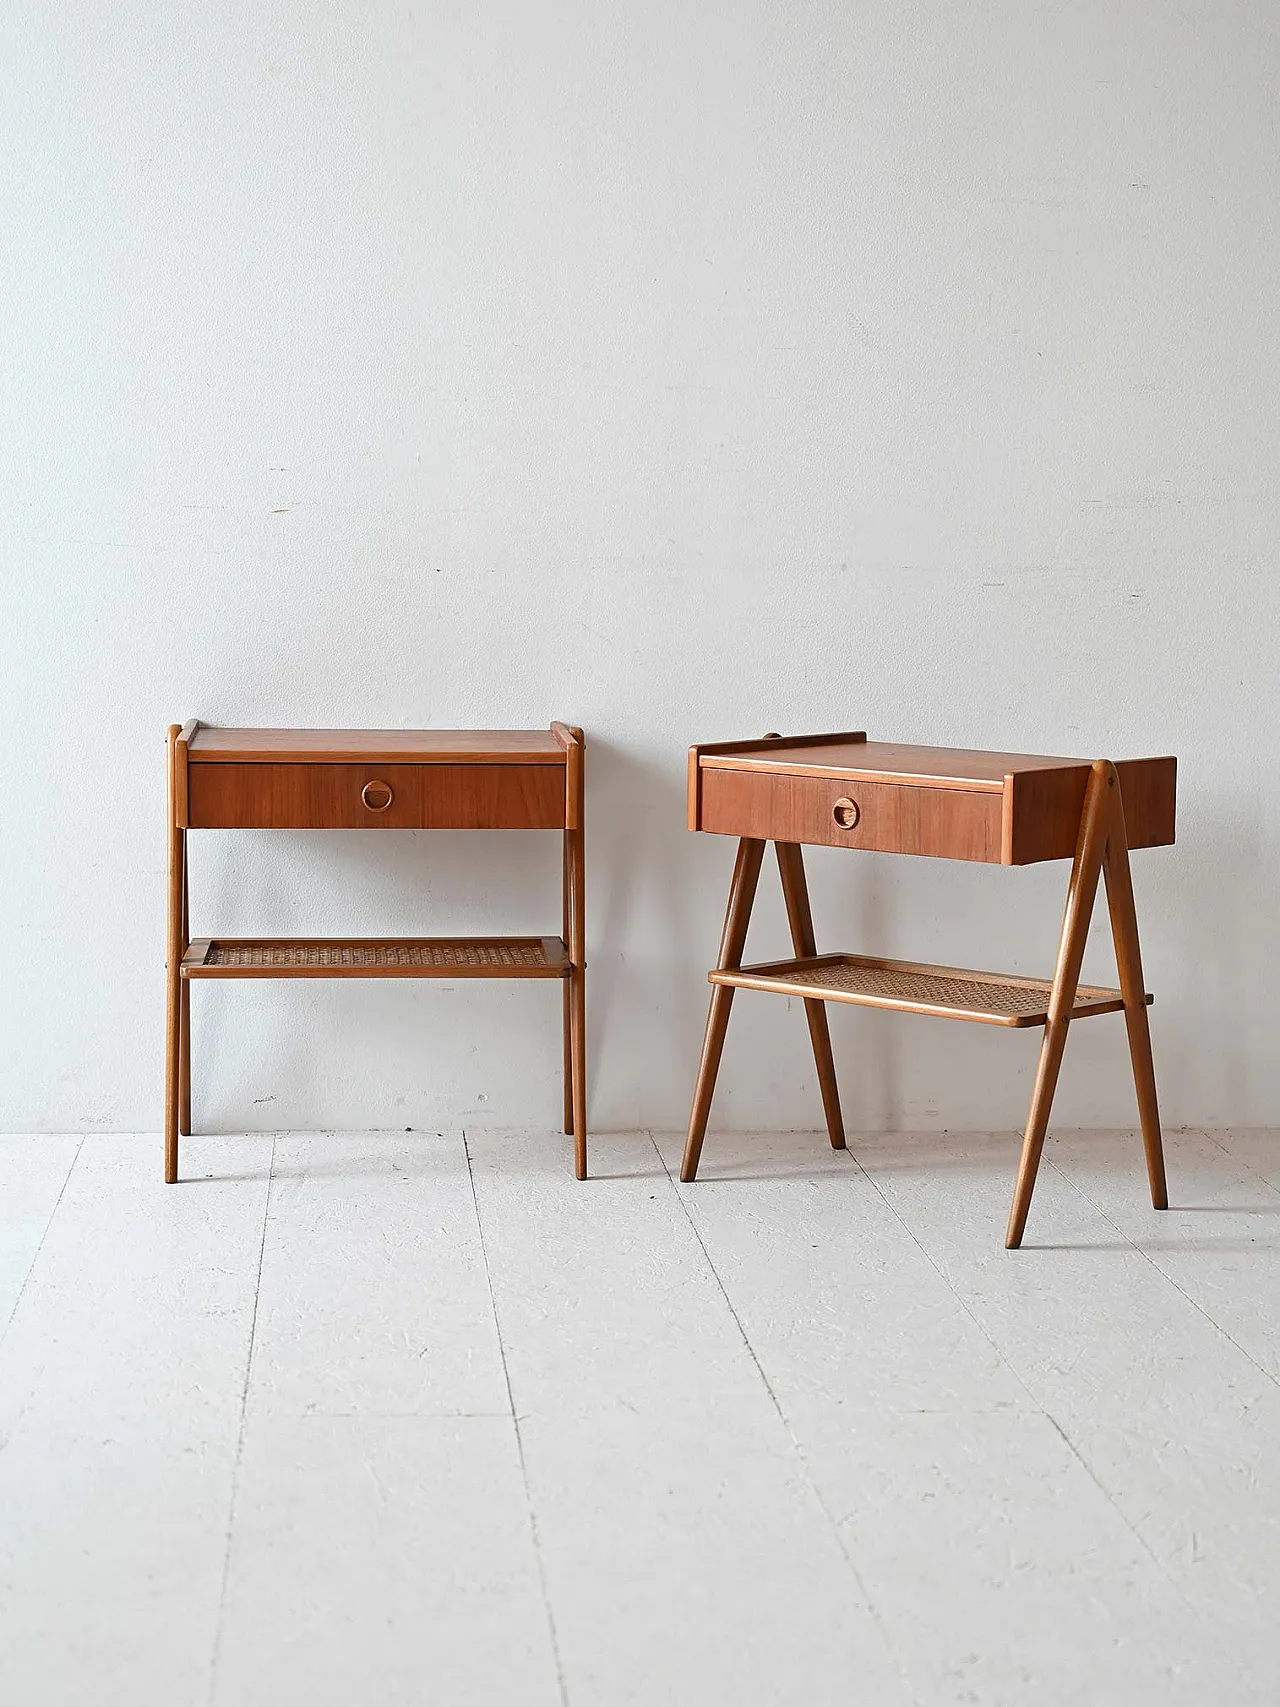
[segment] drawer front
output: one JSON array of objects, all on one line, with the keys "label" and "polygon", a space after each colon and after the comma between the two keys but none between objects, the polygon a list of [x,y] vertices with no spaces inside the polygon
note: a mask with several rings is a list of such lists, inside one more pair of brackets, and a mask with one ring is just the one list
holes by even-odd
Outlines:
[{"label": "drawer front", "polygon": [[702,769],[700,827],[706,831],[761,839],[999,863],[1001,858],[1002,793],[712,768]]},{"label": "drawer front", "polygon": [[403,829],[561,828],[564,822],[565,770],[552,765],[402,765],[231,763],[192,763],[188,771],[188,824],[194,828],[374,828]]}]

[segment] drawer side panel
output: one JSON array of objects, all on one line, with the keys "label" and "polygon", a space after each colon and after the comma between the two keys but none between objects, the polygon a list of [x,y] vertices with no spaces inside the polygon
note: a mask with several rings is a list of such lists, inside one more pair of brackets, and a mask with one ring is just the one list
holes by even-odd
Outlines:
[{"label": "drawer side panel", "polygon": [[[1077,767],[1013,774],[1007,781],[1005,862],[1016,865],[1073,857],[1078,840],[1090,767],[1084,763]],[[1129,848],[1134,849],[1172,844],[1175,838],[1176,758],[1169,757],[1117,761]]]}]

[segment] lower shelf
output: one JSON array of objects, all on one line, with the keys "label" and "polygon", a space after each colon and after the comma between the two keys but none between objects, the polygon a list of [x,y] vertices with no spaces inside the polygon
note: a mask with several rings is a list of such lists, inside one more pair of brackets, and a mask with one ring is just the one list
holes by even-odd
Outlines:
[{"label": "lower shelf", "polygon": [[559,937],[343,939],[251,939],[225,938],[193,940],[180,963],[183,978],[404,977],[490,978],[563,978],[571,969],[566,945]]},{"label": "lower shelf", "polygon": [[[831,954],[708,973],[710,982],[718,984],[1013,1027],[1043,1026],[1047,1021],[1051,981],[925,964],[841,954]],[[1119,990],[1080,985],[1071,1018],[1123,1010],[1124,1002]]]}]

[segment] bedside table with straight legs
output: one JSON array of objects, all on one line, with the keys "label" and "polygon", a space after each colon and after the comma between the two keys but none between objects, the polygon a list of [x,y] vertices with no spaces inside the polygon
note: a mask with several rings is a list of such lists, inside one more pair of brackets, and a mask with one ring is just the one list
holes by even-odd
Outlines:
[{"label": "bedside table with straight legs", "polygon": [[[586,1178],[584,743],[582,729],[555,722],[545,731],[433,731],[261,730],[214,728],[193,720],[168,732],[168,857],[167,1016],[164,1170],[168,1182],[178,1178],[179,1137],[191,1131],[190,982],[210,978],[509,978],[559,980],[563,991],[564,1128],[574,1139],[575,1174]],[[190,938],[186,836],[197,829],[341,829],[556,830],[562,834],[562,935],[558,937],[266,938]]]}]

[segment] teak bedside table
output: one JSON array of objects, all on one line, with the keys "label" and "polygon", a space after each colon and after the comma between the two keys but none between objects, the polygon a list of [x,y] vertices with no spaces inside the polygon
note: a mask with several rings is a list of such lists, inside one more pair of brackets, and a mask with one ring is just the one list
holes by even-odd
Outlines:
[{"label": "teak bedside table", "polygon": [[[1171,756],[1116,763],[870,742],[858,732],[694,746],[689,757],[689,828],[740,837],[717,966],[708,976],[713,988],[681,1172],[684,1182],[696,1176],[735,987],[804,997],[831,1145],[843,1149],[845,1141],[824,1003],[836,1001],[1015,1027],[1043,1026],[1044,1034],[1006,1240],[1008,1249],[1021,1244],[1070,1021],[1124,1010],[1153,1204],[1168,1207],[1161,1137],[1129,858],[1130,849],[1174,842],[1176,762]],[[1051,981],[816,950],[801,851],[804,843],[1014,865],[1073,858],[1057,966]],[[775,842],[795,958],[745,967],[740,962],[767,840]],[[1121,988],[1107,990],[1078,983],[1099,876],[1104,875]]]},{"label": "teak bedside table", "polygon": [[[563,988],[564,1126],[574,1138],[576,1176],[586,1178],[584,803],[584,737],[581,729],[554,722],[547,731],[394,731],[242,730],[207,727],[194,720],[168,730],[169,836],[165,1179],[177,1180],[179,1134],[190,1133],[190,980],[208,978],[379,977],[560,979]],[[189,829],[559,829],[562,833],[562,937],[491,938],[301,939],[189,938],[186,841]]]}]

